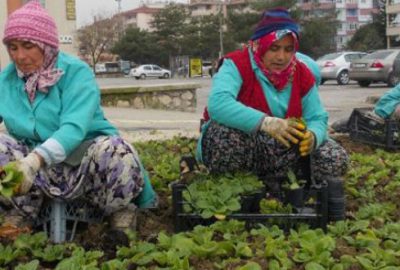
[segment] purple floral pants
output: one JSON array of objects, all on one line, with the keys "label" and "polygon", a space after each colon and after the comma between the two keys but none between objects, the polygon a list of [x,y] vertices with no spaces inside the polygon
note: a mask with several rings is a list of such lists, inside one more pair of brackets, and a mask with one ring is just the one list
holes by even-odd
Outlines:
[{"label": "purple floral pants", "polygon": [[[39,211],[45,195],[54,198],[61,198],[67,200],[71,200],[82,196],[96,206],[103,210],[108,214],[125,207],[135,207],[131,201],[138,196],[141,191],[144,184],[143,173],[137,153],[130,144],[126,142],[119,136],[101,136],[96,138],[86,151],[80,164],[76,166],[72,166],[65,163],[56,164],[50,167],[45,167],[40,169],[35,180],[32,188],[28,194],[14,197],[10,200],[3,198],[0,199],[0,203],[12,205],[12,210],[29,217],[35,218]],[[9,136],[4,134],[0,134],[0,166],[4,165],[11,161],[21,159],[29,153],[28,147],[22,143]]]},{"label": "purple floral pants", "polygon": [[[301,158],[297,146],[294,146],[288,149],[277,141],[266,134],[261,132],[251,134],[247,134],[239,130],[221,125],[212,121],[202,139],[202,148],[203,162],[211,172],[247,171],[251,171],[260,176],[266,176],[266,175],[278,177],[286,176],[289,169],[298,170]],[[325,175],[336,176],[341,176],[345,174],[349,162],[349,158],[344,148],[330,138],[310,154],[310,170],[315,180],[321,180]]]}]

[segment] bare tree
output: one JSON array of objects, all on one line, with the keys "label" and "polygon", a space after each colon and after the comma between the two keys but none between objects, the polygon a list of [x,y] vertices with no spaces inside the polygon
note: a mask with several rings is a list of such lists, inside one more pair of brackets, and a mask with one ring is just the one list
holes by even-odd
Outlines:
[{"label": "bare tree", "polygon": [[95,70],[95,66],[99,61],[104,54],[109,52],[113,46],[120,32],[118,28],[120,27],[120,21],[117,15],[111,18],[104,18],[104,16],[95,16],[92,24],[79,29],[77,33],[77,36],[79,44],[79,49],[82,55],[85,56],[88,62],[92,64],[93,70]]}]

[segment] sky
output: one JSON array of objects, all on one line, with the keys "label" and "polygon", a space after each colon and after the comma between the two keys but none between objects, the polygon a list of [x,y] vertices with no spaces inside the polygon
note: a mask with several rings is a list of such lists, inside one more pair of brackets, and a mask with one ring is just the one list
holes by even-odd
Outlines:
[{"label": "sky", "polygon": [[[77,27],[79,28],[83,26],[92,22],[95,15],[107,16],[111,16],[117,13],[118,9],[118,2],[115,0],[76,0]],[[124,11],[132,9],[139,7],[141,3],[145,3],[150,0],[121,0],[121,10]],[[153,0],[153,2],[167,2],[170,0]],[[184,0],[178,0],[175,2],[187,2]]]}]

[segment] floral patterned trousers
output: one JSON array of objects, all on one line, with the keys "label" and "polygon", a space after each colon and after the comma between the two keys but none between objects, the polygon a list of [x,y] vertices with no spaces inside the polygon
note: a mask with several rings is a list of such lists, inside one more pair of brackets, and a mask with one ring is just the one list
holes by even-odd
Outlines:
[{"label": "floral patterned trousers", "polygon": [[[226,127],[215,122],[211,122],[202,139],[202,151],[203,161],[205,165],[212,172],[252,171],[259,176],[267,176],[281,177],[286,176],[289,169],[297,170],[301,159],[297,146],[287,148],[270,136],[262,132],[257,132],[253,134],[247,134],[237,129]],[[330,138],[310,154],[310,169],[313,176],[316,181],[322,180],[324,176],[341,176],[345,174],[349,162],[349,158],[344,148]]]},{"label": "floral patterned trousers", "polygon": [[[144,184],[143,173],[137,153],[131,145],[118,136],[101,136],[96,138],[86,151],[79,165],[73,166],[63,163],[41,168],[37,175],[33,186],[29,192],[22,196],[15,196],[10,201],[0,196],[0,204],[1,208],[17,212],[28,217],[35,218],[38,214],[45,195],[52,198],[59,198],[67,200],[72,200],[82,196],[96,206],[103,210],[108,214],[125,207],[136,207],[131,201],[138,196]],[[25,144],[5,134],[0,134],[0,167],[11,161],[18,160],[27,155],[30,150]]]}]

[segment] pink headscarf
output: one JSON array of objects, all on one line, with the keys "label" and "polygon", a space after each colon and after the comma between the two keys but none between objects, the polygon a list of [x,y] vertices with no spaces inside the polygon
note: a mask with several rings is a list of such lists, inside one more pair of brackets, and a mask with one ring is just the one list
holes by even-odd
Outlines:
[{"label": "pink headscarf", "polygon": [[294,53],[288,65],[284,70],[277,72],[268,70],[265,66],[262,59],[263,56],[273,43],[288,35],[292,35],[295,45],[295,53],[298,49],[298,39],[296,34],[289,30],[286,29],[282,30],[278,30],[270,33],[254,41],[250,41],[250,46],[252,49],[255,61],[257,65],[268,79],[274,86],[278,90],[282,90],[287,84],[291,80],[296,64],[296,58]]},{"label": "pink headscarf", "polygon": [[25,79],[25,89],[28,95],[30,103],[33,103],[36,95],[37,90],[44,93],[48,93],[48,88],[56,84],[63,74],[64,73],[62,70],[54,68],[57,58],[59,52],[58,48],[55,48],[51,46],[38,41],[30,40],[26,40],[38,46],[42,50],[44,55],[44,59],[42,67],[38,70],[28,74],[23,72],[17,68],[17,72],[19,77]]}]

